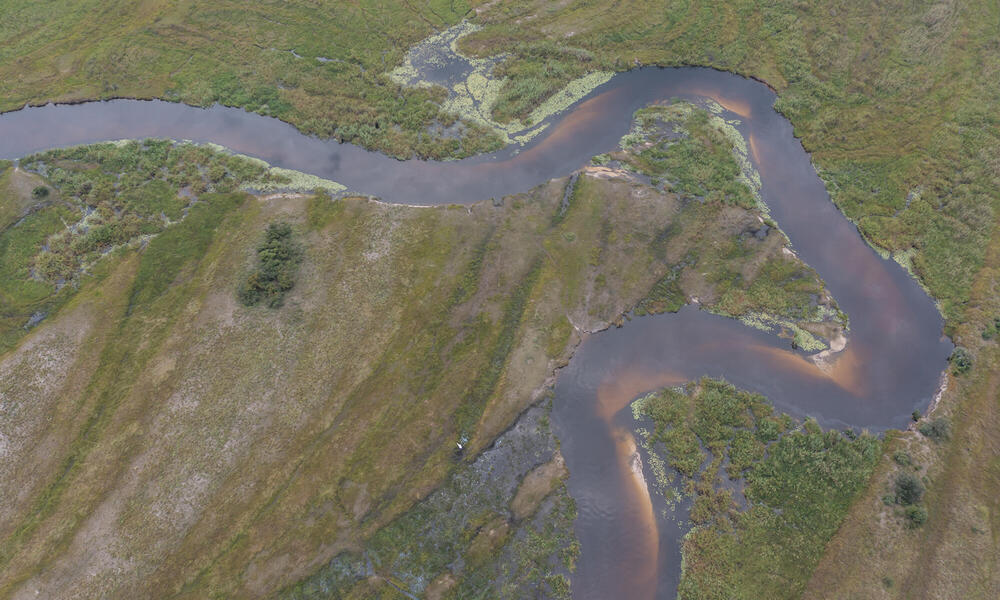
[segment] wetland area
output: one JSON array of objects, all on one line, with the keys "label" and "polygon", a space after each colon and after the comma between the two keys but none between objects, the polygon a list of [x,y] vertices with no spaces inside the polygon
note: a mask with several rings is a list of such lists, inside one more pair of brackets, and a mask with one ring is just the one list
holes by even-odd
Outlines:
[{"label": "wetland area", "polygon": [[417,206],[466,204],[518,194],[589,165],[592,157],[615,149],[638,108],[677,98],[703,104],[709,100],[746,142],[747,158],[759,177],[759,197],[771,219],[786,233],[796,256],[816,271],[850,322],[845,341],[828,350],[806,352],[784,337],[699,308],[697,298],[675,313],[627,317],[622,326],[601,332],[578,330],[583,340],[568,364],[557,372],[551,418],[569,474],[567,487],[576,504],[580,556],[571,580],[574,598],[672,598],[677,590],[689,501],[671,501],[653,490],[652,459],[636,436],[631,403],[646,393],[710,376],[767,397],[774,407],[799,419],[814,418],[822,428],[874,432],[907,427],[912,411],[925,411],[937,391],[952,345],[942,334],[943,320],[933,302],[902,265],[879,256],[835,206],[788,121],[774,110],[775,94],[762,83],[715,70],[696,68],[643,68],[613,76],[565,112],[549,118],[545,130],[527,143],[484,156],[447,162],[401,161],[354,146],[306,136],[278,120],[227,107],[197,108],[168,102],[124,100],[27,108],[0,116],[0,158],[16,159],[45,149],[119,139],[164,138],[216,144],[282,168],[297,170],[342,184],[353,194],[368,195],[386,202]]}]

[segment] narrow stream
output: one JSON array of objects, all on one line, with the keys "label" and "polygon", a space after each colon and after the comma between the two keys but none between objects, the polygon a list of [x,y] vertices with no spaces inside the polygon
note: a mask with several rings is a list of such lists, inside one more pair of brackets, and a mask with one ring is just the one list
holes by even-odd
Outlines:
[{"label": "narrow stream", "polygon": [[680,539],[684,532],[685,508],[682,503],[670,520],[649,493],[622,410],[639,394],[710,374],[767,396],[777,408],[795,415],[816,417],[823,426],[865,428],[875,431],[905,426],[913,409],[925,409],[931,399],[952,344],[941,335],[943,321],[929,298],[898,264],[881,259],[860,237],[855,227],[835,208],[788,121],[773,111],[774,94],[763,84],[712,69],[644,69],[619,74],[551,123],[547,131],[524,148],[509,148],[491,155],[451,162],[399,161],[353,146],[306,136],[283,122],[223,106],[203,109],[165,102],[124,100],[31,108],[0,115],[0,157],[15,158],[43,149],[125,138],[159,137],[216,143],[280,166],[318,175],[391,202],[426,205],[469,202],[521,192],[586,165],[591,156],[613,149],[628,128],[633,111],[656,100],[713,98],[739,120],[762,180],[761,195],[798,255],[818,272],[850,320],[849,344],[826,371],[773,335],[688,307],[676,314],[644,317],[622,327],[588,337],[558,379],[552,422],[570,471],[569,488],[580,509],[576,529],[583,549],[573,580],[574,598],[672,598],[675,594],[680,571]]}]

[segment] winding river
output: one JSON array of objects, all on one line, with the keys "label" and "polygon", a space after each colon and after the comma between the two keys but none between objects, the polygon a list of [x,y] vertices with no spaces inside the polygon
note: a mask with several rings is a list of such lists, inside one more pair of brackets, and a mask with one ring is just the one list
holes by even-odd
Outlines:
[{"label": "winding river", "polygon": [[738,120],[762,180],[761,195],[801,259],[817,270],[850,320],[849,343],[825,371],[775,336],[687,306],[676,314],[642,317],[625,326],[588,337],[558,378],[552,421],[570,472],[568,486],[580,510],[576,526],[582,551],[573,580],[574,598],[672,598],[680,575],[680,538],[684,532],[684,505],[670,519],[643,483],[645,473],[623,410],[638,394],[710,374],[767,396],[778,409],[800,416],[815,416],[823,426],[866,428],[873,431],[905,426],[913,409],[924,410],[931,400],[952,345],[942,335],[942,320],[930,298],[900,266],[877,255],[833,204],[788,121],[773,111],[774,93],[761,83],[711,69],[644,69],[619,74],[551,122],[547,130],[527,146],[454,162],[400,161],[353,146],[307,136],[277,120],[226,107],[198,108],[168,102],[124,100],[28,108],[0,116],[0,157],[15,158],[43,149],[122,138],[162,137],[216,143],[275,165],[318,175],[391,202],[422,205],[465,203],[521,192],[584,166],[592,156],[615,148],[635,110],[656,100],[713,98]]}]

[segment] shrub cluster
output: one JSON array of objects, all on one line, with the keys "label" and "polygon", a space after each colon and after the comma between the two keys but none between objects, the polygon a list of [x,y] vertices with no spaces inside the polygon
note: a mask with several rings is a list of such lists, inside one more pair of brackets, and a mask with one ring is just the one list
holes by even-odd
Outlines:
[{"label": "shrub cluster", "polygon": [[1000,317],[998,317],[989,322],[982,332],[982,338],[985,340],[989,340],[994,338],[1000,331]]},{"label": "shrub cluster", "polygon": [[257,248],[258,265],[256,270],[250,274],[240,287],[238,293],[240,301],[248,307],[263,303],[272,308],[280,307],[287,292],[293,288],[297,271],[303,255],[300,245],[294,240],[292,227],[288,223],[280,222],[270,224],[265,233],[265,239]]},{"label": "shrub cluster", "polygon": [[926,522],[928,515],[925,507],[919,503],[925,491],[923,484],[913,473],[903,472],[896,476],[894,487],[894,502],[904,507],[903,513],[909,527],[914,528],[919,527]]},{"label": "shrub cluster", "polygon": [[952,372],[956,375],[962,375],[971,369],[973,363],[971,354],[964,348],[960,347],[956,347],[952,354],[948,359],[952,366]]},{"label": "shrub cluster", "polygon": [[949,438],[950,422],[946,417],[940,417],[920,424],[918,430],[921,434],[936,442],[941,442]]},{"label": "shrub cluster", "polygon": [[[25,157],[21,163],[24,168],[45,176],[60,198],[80,219],[50,236],[32,262],[35,277],[47,282],[72,281],[92,263],[114,247],[126,244],[142,235],[156,234],[172,223],[181,220],[199,197],[208,192],[232,192],[244,185],[266,183],[275,178],[263,164],[206,147],[166,140],[149,139],[119,143],[106,143],[53,150]],[[50,187],[38,186],[32,190],[33,197],[39,200],[49,197]]]}]

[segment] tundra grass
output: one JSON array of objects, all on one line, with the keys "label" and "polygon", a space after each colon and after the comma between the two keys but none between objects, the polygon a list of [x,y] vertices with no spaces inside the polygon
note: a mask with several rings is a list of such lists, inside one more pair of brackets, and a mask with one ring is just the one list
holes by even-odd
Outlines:
[{"label": "tundra grass", "polygon": [[428,127],[455,118],[442,112],[443,89],[404,89],[384,75],[398,65],[409,47],[434,32],[457,23],[470,9],[464,1],[404,2],[318,5],[308,2],[214,3],[210,5],[154,0],[138,6],[128,2],[62,2],[42,7],[28,1],[4,4],[5,25],[0,31],[0,110],[12,110],[31,103],[119,97],[159,98],[199,105],[219,103],[281,118],[309,133],[351,141],[398,156],[420,155],[438,157],[473,154],[497,147],[498,137],[482,126],[466,122],[461,139],[428,136]]},{"label": "tundra grass", "polygon": [[[1000,391],[1000,355],[995,337],[982,335],[989,331],[1000,311],[1000,298],[996,287],[1000,272],[1000,238],[995,231],[985,253],[985,264],[973,283],[969,313],[971,318],[957,326],[956,341],[969,349],[974,356],[972,368],[962,375],[948,374],[946,386],[936,408],[907,431],[892,436],[870,486],[851,511],[820,564],[804,596],[810,598],[833,598],[845,595],[905,598],[916,596],[932,598],[990,598],[996,595],[998,580],[995,566],[1000,558],[996,535],[1000,528],[1000,469],[997,462],[998,398]],[[899,507],[883,501],[883,497],[893,493],[894,479],[905,469],[916,474],[927,488],[924,499],[928,522],[914,529]],[[935,441],[918,432],[922,425],[945,417],[951,421],[948,440]],[[910,459],[902,465],[893,456],[902,452]]]},{"label": "tundra grass", "polygon": [[[110,253],[125,246],[141,244],[185,218],[196,205],[213,197],[211,192],[226,192],[245,187],[258,188],[293,186],[298,182],[262,163],[206,146],[179,144],[161,139],[110,143],[48,151],[23,158],[16,171],[8,167],[0,176],[0,316],[0,351],[8,349],[32,327],[65,303],[85,280],[94,278],[104,271],[95,267]],[[185,254],[205,249],[195,238],[189,247],[173,259],[181,260]],[[51,194],[35,198],[34,189],[52,190]]]}]

